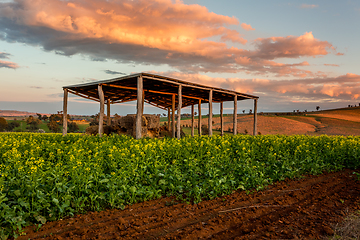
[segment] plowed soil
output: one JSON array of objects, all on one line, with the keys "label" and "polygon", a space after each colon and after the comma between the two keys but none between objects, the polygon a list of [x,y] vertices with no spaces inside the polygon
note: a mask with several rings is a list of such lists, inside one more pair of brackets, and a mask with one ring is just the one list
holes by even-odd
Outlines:
[{"label": "plowed soil", "polygon": [[341,221],[347,212],[352,212],[360,209],[360,180],[353,174],[354,170],[345,170],[340,172],[323,174],[318,176],[308,176],[295,180],[286,180],[273,185],[262,191],[249,193],[238,191],[230,195],[202,202],[198,204],[188,204],[179,202],[173,198],[165,198],[132,205],[123,210],[108,210],[100,212],[93,212],[54,222],[50,222],[42,226],[38,231],[34,232],[32,227],[26,230],[27,235],[17,239],[319,239],[326,235],[333,234],[332,225]]}]

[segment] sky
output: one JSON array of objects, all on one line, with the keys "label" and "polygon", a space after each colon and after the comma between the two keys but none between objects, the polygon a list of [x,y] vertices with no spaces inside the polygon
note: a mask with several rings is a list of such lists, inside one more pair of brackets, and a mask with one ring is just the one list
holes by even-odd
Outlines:
[{"label": "sky", "polygon": [[[109,79],[140,72],[148,72],[206,85],[228,89],[259,96],[258,111],[265,112],[303,110],[312,111],[319,105],[321,110],[360,104],[360,68],[359,64],[360,48],[360,1],[337,1],[333,0],[311,1],[260,0],[256,1],[222,0],[29,0],[0,0],[0,109],[26,111],[42,113],[55,113],[62,110],[63,86]],[[99,112],[99,104],[69,93],[68,114],[91,115]],[[135,112],[135,102],[111,105],[111,113],[122,115]],[[238,112],[249,111],[253,106],[253,100],[238,101]],[[161,109],[145,104],[145,113],[164,113]],[[225,113],[232,113],[233,102],[224,103]],[[214,104],[214,113],[219,110],[219,104]],[[206,115],[207,103],[202,108]],[[189,112],[189,108],[182,111]]]}]

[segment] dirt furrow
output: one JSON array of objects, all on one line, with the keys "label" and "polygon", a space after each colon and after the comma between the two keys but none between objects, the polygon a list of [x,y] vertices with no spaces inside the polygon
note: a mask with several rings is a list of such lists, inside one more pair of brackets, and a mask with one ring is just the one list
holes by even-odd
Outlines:
[{"label": "dirt furrow", "polygon": [[39,231],[33,232],[30,227],[26,231],[27,235],[17,239],[171,239],[269,239],[273,238],[280,239],[315,239],[326,234],[331,234],[331,224],[340,221],[347,210],[352,211],[360,208],[360,181],[352,174],[353,170],[346,170],[335,173],[329,173],[318,176],[308,176],[295,180],[288,180],[274,184],[267,189],[247,195],[244,191],[238,191],[230,195],[202,202],[198,204],[189,204],[179,203],[173,198],[165,198],[132,205],[123,210],[110,210],[80,215],[64,220],[45,224]]}]

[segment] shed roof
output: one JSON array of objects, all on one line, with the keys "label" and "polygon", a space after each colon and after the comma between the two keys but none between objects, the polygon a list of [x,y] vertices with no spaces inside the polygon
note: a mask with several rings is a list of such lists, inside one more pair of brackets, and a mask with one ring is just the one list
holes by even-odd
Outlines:
[{"label": "shed roof", "polygon": [[172,95],[177,95],[179,85],[182,85],[182,107],[186,107],[191,105],[198,104],[200,99],[202,103],[208,102],[209,95],[209,91],[213,90],[212,102],[218,102],[233,101],[236,95],[238,100],[255,99],[259,97],[230,90],[202,85],[172,78],[148,73],[138,73],[117,78],[76,85],[64,86],[69,92],[77,95],[86,98],[100,102],[98,91],[98,85],[102,85],[104,93],[105,99],[111,103],[120,103],[137,100],[137,77],[143,77],[144,101],[152,105],[164,109],[171,107],[172,103]]}]

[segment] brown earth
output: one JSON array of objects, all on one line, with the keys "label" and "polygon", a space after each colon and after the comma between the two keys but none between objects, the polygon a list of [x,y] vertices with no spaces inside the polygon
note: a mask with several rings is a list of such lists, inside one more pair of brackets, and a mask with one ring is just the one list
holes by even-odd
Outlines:
[{"label": "brown earth", "polygon": [[324,117],[333,118],[351,121],[358,122],[360,122],[360,107],[352,107],[354,108],[350,108],[338,109],[321,111],[312,113],[314,115]]},{"label": "brown earth", "polygon": [[165,198],[132,205],[123,210],[108,210],[100,212],[92,212],[59,221],[47,223],[36,232],[32,231],[33,227],[28,228],[25,236],[20,236],[18,240],[25,239],[320,239],[325,235],[333,235],[333,224],[341,221],[347,212],[353,212],[360,209],[360,179],[355,175],[353,170],[346,170],[334,173],[328,173],[317,176],[308,176],[295,180],[287,180],[275,184],[261,191],[248,194],[244,191],[237,191],[230,195],[202,202],[198,204],[189,204],[181,203],[173,198]]},{"label": "brown earth", "polygon": [[[283,134],[287,135],[302,134],[306,134],[309,132],[315,132],[316,128],[314,125],[307,123],[299,121],[277,116],[264,116],[258,115],[258,123],[257,127],[258,131],[262,134]],[[253,131],[253,115],[239,115],[237,121],[237,129],[238,133],[243,133],[247,132],[252,135]],[[224,119],[224,130],[227,131],[232,132],[233,124],[233,116],[225,116]],[[220,129],[220,119],[221,118],[217,117],[213,119],[213,129]],[[182,120],[181,122],[183,126],[186,125],[191,126],[191,120]],[[208,125],[208,119],[202,119],[202,124]],[[197,128],[197,122],[194,127]]]}]

